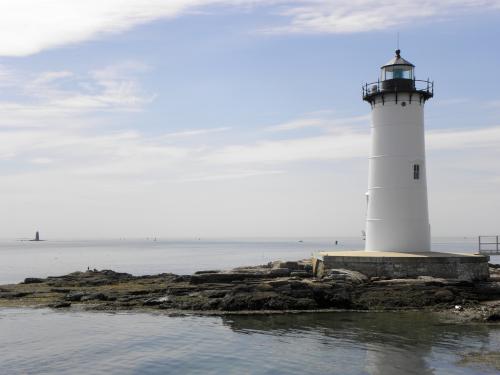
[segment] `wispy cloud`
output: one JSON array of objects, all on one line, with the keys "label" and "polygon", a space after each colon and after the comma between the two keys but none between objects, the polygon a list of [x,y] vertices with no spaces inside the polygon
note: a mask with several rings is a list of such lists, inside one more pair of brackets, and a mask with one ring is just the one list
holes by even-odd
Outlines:
[{"label": "wispy cloud", "polygon": [[266,131],[274,132],[285,131],[300,129],[312,127],[318,127],[324,125],[324,121],[322,119],[318,119],[312,118],[314,119],[302,119],[296,120],[281,124],[268,127]]},{"label": "wispy cloud", "polygon": [[159,137],[163,139],[188,137],[204,135],[215,133],[225,132],[231,130],[231,127],[220,127],[216,128],[200,129],[195,129],[189,130],[170,133],[164,134]]},{"label": "wispy cloud", "polygon": [[347,1],[343,0],[313,0],[309,1],[300,1],[292,2],[282,10],[280,14],[290,21],[281,26],[271,26],[262,32],[275,33],[349,33],[388,29],[408,23],[423,22],[430,22],[444,19],[444,13],[448,18],[469,13],[500,9],[500,4],[498,0],[443,0],[439,1],[425,0],[417,2],[405,1],[384,0],[380,1],[366,0]]},{"label": "wispy cloud", "polygon": [[23,56],[33,54],[48,49],[100,38],[106,35],[112,35],[126,31],[138,25],[156,20],[173,18],[189,13],[211,13],[201,11],[222,12],[226,7],[238,8],[247,13],[257,6],[278,17],[277,24],[271,24],[260,31],[267,33],[347,33],[386,29],[409,23],[434,21],[449,17],[475,12],[483,12],[500,9],[499,0],[445,0],[437,1],[425,0],[418,2],[387,0],[358,0],[354,1],[340,0],[170,0],[88,0],[84,1],[48,0],[18,0],[0,2],[0,56]]},{"label": "wispy cloud", "polygon": [[313,114],[324,116],[317,116],[301,118],[284,123],[267,127],[264,131],[273,132],[280,132],[304,129],[309,128],[320,128],[324,130],[336,131],[340,126],[340,128],[348,126],[368,123],[370,115],[355,116],[349,117],[333,117],[331,111],[329,112],[318,112]]},{"label": "wispy cloud", "polygon": [[91,115],[97,112],[130,111],[138,111],[154,99],[154,95],[143,93],[136,77],[146,68],[140,64],[124,63],[106,67],[101,70],[92,71],[82,75],[67,71],[50,71],[37,74],[25,74],[19,71],[9,70],[4,73],[3,78],[0,73],[0,83],[3,87],[8,89],[11,94],[20,97],[14,101],[0,101],[0,127],[17,127],[21,126],[32,127],[54,127],[61,119],[66,126],[69,118],[74,126],[78,120],[75,116]]},{"label": "wispy cloud", "polygon": [[192,176],[184,177],[179,180],[181,182],[206,182],[213,181],[230,180],[247,178],[252,177],[261,176],[278,175],[286,173],[285,171],[281,170],[240,170],[220,174],[216,173],[208,174],[200,174]]}]

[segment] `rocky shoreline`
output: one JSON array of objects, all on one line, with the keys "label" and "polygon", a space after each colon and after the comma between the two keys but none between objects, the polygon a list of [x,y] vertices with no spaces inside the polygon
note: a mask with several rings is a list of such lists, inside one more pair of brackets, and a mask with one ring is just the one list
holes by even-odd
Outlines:
[{"label": "rocky shoreline", "polygon": [[72,308],[99,311],[121,311],[154,310],[176,313],[183,312],[212,314],[243,313],[274,313],[343,310],[372,311],[387,311],[422,310],[438,312],[445,319],[462,322],[471,321],[500,322],[500,265],[490,265],[490,280],[481,282],[472,282],[450,279],[440,279],[425,276],[411,279],[386,279],[375,277],[369,278],[359,272],[342,269],[329,270],[322,278],[313,277],[310,259],[294,262],[274,262],[260,266],[236,268],[230,271],[201,271],[191,275],[162,274],[149,276],[135,276],[108,270],[77,272],[62,276],[43,278],[27,278],[23,283],[0,286],[0,307],[49,307],[57,309]]}]

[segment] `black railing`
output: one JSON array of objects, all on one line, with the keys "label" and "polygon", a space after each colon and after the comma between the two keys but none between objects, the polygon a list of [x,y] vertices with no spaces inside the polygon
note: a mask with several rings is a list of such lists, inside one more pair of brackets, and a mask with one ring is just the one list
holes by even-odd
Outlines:
[{"label": "black railing", "polygon": [[500,235],[495,235],[497,236],[479,236],[478,239],[478,247],[479,253],[486,254],[500,254]]},{"label": "black railing", "polygon": [[434,92],[434,81],[426,80],[392,79],[394,80],[388,80],[366,83],[362,87],[362,91],[363,99],[367,100],[376,95],[385,93],[410,92],[414,92],[424,94],[424,98],[427,99],[433,96]]}]

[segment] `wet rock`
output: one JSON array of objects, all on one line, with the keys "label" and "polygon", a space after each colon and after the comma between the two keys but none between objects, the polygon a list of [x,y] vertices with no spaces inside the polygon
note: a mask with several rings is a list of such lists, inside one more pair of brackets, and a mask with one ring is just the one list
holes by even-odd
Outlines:
[{"label": "wet rock", "polygon": [[266,276],[264,274],[256,273],[246,273],[238,272],[240,273],[227,272],[222,273],[218,273],[198,274],[192,276],[190,280],[191,284],[216,283],[230,283],[236,281],[242,281],[246,279],[253,279],[262,278]]},{"label": "wet rock", "polygon": [[60,308],[67,308],[71,307],[71,303],[69,302],[60,302],[56,303],[47,305],[51,308],[59,309]]},{"label": "wet rock", "polygon": [[453,292],[447,289],[440,289],[434,293],[434,298],[435,298],[437,302],[451,302],[455,300],[455,296]]},{"label": "wet rock", "polygon": [[300,262],[294,261],[288,261],[284,262],[281,262],[278,264],[278,268],[283,269],[294,270],[298,270],[303,269],[303,266],[298,263]]},{"label": "wet rock", "polygon": [[293,277],[295,277],[304,278],[309,277],[313,275],[304,270],[299,270],[301,271],[294,271],[290,272],[290,276]]},{"label": "wet rock", "polygon": [[189,282],[191,278],[191,276],[189,275],[182,275],[175,277],[173,280],[173,282],[179,283],[184,282]]},{"label": "wet rock", "polygon": [[500,320],[500,311],[494,311],[487,316],[485,320],[489,322],[499,322]]},{"label": "wet rock", "polygon": [[131,290],[133,291],[129,291],[128,294],[133,296],[137,296],[150,294],[150,290]]},{"label": "wet rock", "polygon": [[208,290],[210,291],[205,291],[204,294],[207,298],[221,298],[225,297],[228,293],[231,293],[231,291],[227,290]]},{"label": "wet rock", "polygon": [[24,292],[17,292],[12,294],[12,297],[15,298],[21,298],[26,296],[31,295],[34,293],[32,292],[22,291]]},{"label": "wet rock", "polygon": [[62,293],[66,294],[70,292],[71,290],[67,288],[51,288],[50,291],[54,293]]},{"label": "wet rock", "polygon": [[71,292],[65,296],[65,300],[68,301],[76,302],[81,301],[81,300],[85,295],[85,293],[81,292]]},{"label": "wet rock", "polygon": [[94,301],[92,300],[99,301],[108,301],[108,296],[102,293],[91,293],[93,294],[89,294],[83,295],[80,299],[80,301],[84,302],[87,301]]},{"label": "wet rock", "polygon": [[275,268],[277,269],[272,269],[269,271],[269,275],[273,277],[286,277],[290,275],[290,269],[286,268]]},{"label": "wet rock", "polygon": [[[7,285],[0,287],[0,306],[10,306],[18,299],[20,305],[47,306],[47,304],[69,306],[73,303],[81,303],[82,308],[92,310],[131,310],[143,308],[173,310],[210,311],[308,310],[324,308],[359,309],[431,309],[441,311],[448,309],[450,315],[464,320],[487,321],[496,322],[500,314],[500,282],[493,280],[476,283],[426,277],[419,277],[415,279],[397,279],[369,278],[358,272],[342,269],[329,270],[327,276],[321,279],[310,277],[309,271],[310,261],[286,262],[281,261],[262,266],[246,266],[223,272],[212,270],[200,271],[191,276],[180,276],[168,274],[135,277],[129,274],[106,271],[77,272],[57,277],[50,277],[41,282],[27,284]],[[463,307],[463,312],[450,309],[455,303]]]},{"label": "wet rock", "polygon": [[145,306],[153,306],[165,304],[167,302],[171,302],[169,296],[164,296],[162,297],[154,298],[150,298],[144,301],[143,304]]}]

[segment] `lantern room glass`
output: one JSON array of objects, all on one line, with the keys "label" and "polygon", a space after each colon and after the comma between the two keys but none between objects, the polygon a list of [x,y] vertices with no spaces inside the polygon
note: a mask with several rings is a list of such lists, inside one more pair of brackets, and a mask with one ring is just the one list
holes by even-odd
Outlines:
[{"label": "lantern room glass", "polygon": [[400,79],[414,79],[414,67],[410,65],[391,65],[382,68],[381,75],[381,80]]}]

